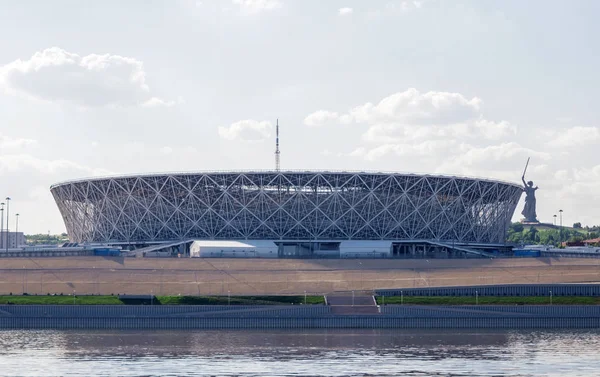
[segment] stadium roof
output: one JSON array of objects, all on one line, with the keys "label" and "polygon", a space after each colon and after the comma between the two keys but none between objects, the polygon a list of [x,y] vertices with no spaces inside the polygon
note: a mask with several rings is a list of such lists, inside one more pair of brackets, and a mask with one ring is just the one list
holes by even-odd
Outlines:
[{"label": "stadium roof", "polygon": [[441,178],[451,178],[473,180],[483,181],[506,184],[518,187],[522,187],[521,183],[517,183],[503,180],[477,177],[473,176],[445,174],[435,174],[412,172],[361,171],[345,170],[283,170],[279,171],[271,170],[259,170],[261,169],[245,170],[242,169],[238,170],[222,170],[224,171],[215,170],[203,171],[155,172],[111,175],[86,177],[58,182],[50,186],[50,189],[63,185],[82,182],[126,178],[172,176],[172,175],[183,176],[187,175],[222,174],[226,175],[231,174],[326,174],[357,174],[380,175],[390,175]]}]

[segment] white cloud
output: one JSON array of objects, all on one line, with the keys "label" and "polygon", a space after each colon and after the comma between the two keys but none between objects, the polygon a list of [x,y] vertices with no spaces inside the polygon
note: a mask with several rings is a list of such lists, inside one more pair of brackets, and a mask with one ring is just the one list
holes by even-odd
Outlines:
[{"label": "white cloud", "polygon": [[419,9],[422,7],[423,1],[415,0],[404,0],[406,1],[401,1],[399,7],[402,11],[407,11],[415,9]]},{"label": "white cloud", "polygon": [[261,141],[271,136],[272,124],[267,121],[245,120],[240,121],[236,122],[227,127],[222,126],[218,127],[219,136],[227,140],[237,140],[237,139],[245,141]]},{"label": "white cloud", "polygon": [[498,140],[511,135],[515,135],[517,131],[515,126],[507,122],[503,121],[498,123],[481,119],[471,122],[443,125],[416,125],[388,123],[378,124],[372,125],[363,135],[363,140],[370,143],[392,143],[397,142],[423,140],[435,138],[450,138]]},{"label": "white cloud", "polygon": [[479,115],[482,102],[477,96],[469,100],[459,93],[439,92],[433,92],[421,93],[413,87],[403,92],[396,93],[384,98],[378,104],[368,103],[356,107],[348,113],[357,123],[388,122],[404,122],[414,124],[445,124],[461,122],[475,118]]},{"label": "white cloud", "polygon": [[495,122],[483,119],[479,119],[473,123],[474,129],[480,133],[484,138],[492,140],[496,140],[500,139],[509,135],[514,136],[517,132],[517,127],[505,121]]},{"label": "white cloud", "polygon": [[484,119],[481,110],[482,102],[477,96],[470,99],[459,93],[429,91],[431,92],[422,93],[412,88],[402,92],[396,93],[382,99],[377,104],[367,103],[355,107],[346,113],[324,110],[317,111],[305,117],[304,124],[311,127],[330,125],[338,123],[343,124],[355,123],[367,125],[368,129],[363,135],[363,141],[370,143],[404,143],[435,138],[455,138],[497,140],[517,134],[517,127],[505,121],[497,122]]},{"label": "white cloud", "polygon": [[169,147],[170,146],[165,146],[160,149],[160,152],[165,155],[169,155],[173,153],[173,148]]},{"label": "white cloud", "polygon": [[368,150],[359,148],[352,152],[349,156],[360,156],[369,161],[373,161],[378,160],[388,155],[399,157],[429,159],[436,158],[440,155],[449,155],[454,148],[456,148],[456,142],[452,140],[427,140],[420,143],[388,144],[381,145]]},{"label": "white cloud", "polygon": [[64,177],[64,179],[83,176],[94,176],[110,174],[110,171],[102,169],[94,169],[86,167],[69,160],[61,159],[43,159],[27,154],[10,154],[8,155],[0,155],[0,177],[4,177],[8,174],[17,172],[21,177],[25,176],[32,179],[40,175],[56,175],[57,178]]},{"label": "white cloud", "polygon": [[175,105],[177,103],[174,101],[166,101],[156,97],[152,97],[146,101],[141,104],[142,106],[147,107],[158,107],[162,106],[167,107],[171,107]]},{"label": "white cloud", "polygon": [[304,124],[310,127],[318,127],[330,124],[341,123],[349,123],[353,120],[349,116],[345,115],[341,116],[336,112],[334,112],[323,110],[319,110],[307,116],[304,120]]},{"label": "white cloud", "polygon": [[376,19],[382,16],[388,15],[403,14],[411,11],[415,11],[422,8],[424,3],[427,0],[390,0],[383,6],[379,8],[372,9],[368,11],[367,16],[372,19]]},{"label": "white cloud", "polygon": [[3,150],[10,149],[19,149],[27,147],[36,145],[37,141],[32,139],[24,138],[14,138],[4,135],[0,134],[0,154]]},{"label": "white cloud", "polygon": [[349,15],[353,13],[353,8],[345,7],[338,9],[338,11],[339,15],[343,16],[345,15]]},{"label": "white cloud", "polygon": [[265,11],[269,11],[278,9],[282,7],[281,1],[277,0],[232,0],[232,3],[239,6],[242,11],[253,14]]},{"label": "white cloud", "polygon": [[562,148],[569,147],[575,147],[600,142],[600,128],[596,127],[573,127],[571,128],[561,130],[555,133],[553,137],[547,144],[551,147],[558,147]]},{"label": "white cloud", "polygon": [[476,147],[465,144],[461,145],[460,155],[455,157],[448,162],[446,166],[452,166],[455,171],[474,168],[492,170],[509,166],[515,167],[523,165],[529,156],[538,161],[547,161],[551,159],[551,155],[545,152],[541,152],[526,148],[515,142],[508,142],[500,144],[481,147]]},{"label": "white cloud", "polygon": [[55,47],[36,52],[29,60],[17,60],[0,67],[0,84],[9,93],[50,102],[65,102],[84,107],[126,106],[145,105],[155,106],[160,105],[168,107],[171,103],[152,95],[146,81],[146,74],[142,62],[133,58],[107,54],[100,55],[94,54],[83,56]]},{"label": "white cloud", "polygon": [[477,96],[469,99],[458,93],[442,92],[433,92],[421,93],[413,87],[405,91],[393,94],[380,100],[377,104],[367,103],[355,107],[345,114],[323,110],[318,111],[308,116],[307,119],[313,117],[330,121],[337,120],[347,122],[352,121],[358,123],[395,123],[399,122],[416,125],[437,124],[453,124],[476,119],[480,114],[482,102]]}]

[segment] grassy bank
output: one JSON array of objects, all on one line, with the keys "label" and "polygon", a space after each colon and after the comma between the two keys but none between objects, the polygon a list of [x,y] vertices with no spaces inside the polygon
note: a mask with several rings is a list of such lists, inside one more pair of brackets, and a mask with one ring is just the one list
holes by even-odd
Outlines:
[{"label": "grassy bank", "polygon": [[[386,304],[426,305],[474,305],[477,303],[481,305],[549,305],[551,302],[550,296],[541,297],[537,296],[527,297],[484,297],[461,297],[439,296],[410,296],[400,297],[398,296],[388,297],[376,296],[378,304]],[[600,297],[561,296],[552,297],[552,305],[600,305]]]},{"label": "grassy bank", "polygon": [[[305,300],[305,296],[232,296],[229,298],[226,296],[155,296],[154,300],[151,304],[150,299],[121,299],[117,296],[20,296],[10,295],[8,296],[0,296],[0,304],[31,305],[145,305],[229,305],[279,305],[304,304]],[[310,305],[321,304],[325,302],[323,296],[306,296],[306,304]]]}]

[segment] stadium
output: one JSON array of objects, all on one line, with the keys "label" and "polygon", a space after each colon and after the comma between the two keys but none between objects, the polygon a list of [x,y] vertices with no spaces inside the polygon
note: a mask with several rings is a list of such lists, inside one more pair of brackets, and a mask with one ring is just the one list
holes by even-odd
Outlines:
[{"label": "stadium", "polygon": [[52,185],[51,191],[62,215],[71,241],[80,244],[104,244],[145,252],[163,252],[205,257],[314,257],[346,258],[375,257],[381,258],[437,255],[487,257],[503,250],[505,235],[517,204],[523,191],[520,185],[495,180],[448,176],[371,172],[313,171],[275,171],[238,171],[132,175],[75,180]]}]

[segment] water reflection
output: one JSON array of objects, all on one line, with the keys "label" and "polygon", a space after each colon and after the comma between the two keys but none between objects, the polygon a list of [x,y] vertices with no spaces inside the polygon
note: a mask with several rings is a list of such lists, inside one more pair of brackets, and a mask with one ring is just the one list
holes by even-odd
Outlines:
[{"label": "water reflection", "polygon": [[0,375],[170,375],[237,375],[274,376],[287,375],[352,376],[423,375],[464,376],[594,375],[600,364],[595,356],[600,344],[600,331],[563,332],[483,331],[464,332],[452,331],[358,330],[312,331],[159,331],[153,332],[111,331],[20,331],[0,331]]}]

